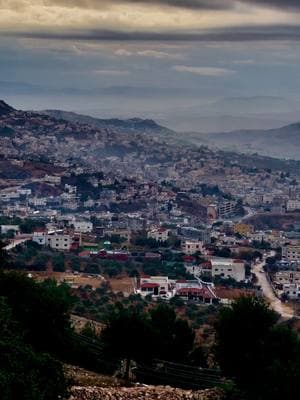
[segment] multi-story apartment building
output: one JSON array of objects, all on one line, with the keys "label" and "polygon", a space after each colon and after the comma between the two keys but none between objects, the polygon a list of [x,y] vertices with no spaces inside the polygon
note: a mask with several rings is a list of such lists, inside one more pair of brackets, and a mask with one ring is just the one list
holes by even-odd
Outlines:
[{"label": "multi-story apartment building", "polygon": [[168,240],[169,234],[169,230],[164,228],[157,228],[150,230],[147,235],[148,238],[150,238],[154,239],[159,242],[163,242]]},{"label": "multi-story apartment building", "polygon": [[58,250],[69,250],[71,246],[72,242],[72,237],[68,234],[64,234],[54,233],[52,234],[48,234],[46,238],[46,245],[47,245],[52,248]]},{"label": "multi-story apartment building", "polygon": [[73,221],[69,224],[73,225],[76,232],[87,233],[92,232],[93,230],[93,223],[88,221]]},{"label": "multi-story apartment building", "polygon": [[211,258],[212,272],[213,278],[218,276],[225,279],[231,278],[237,281],[243,281],[246,279],[245,272],[245,264],[242,260],[222,258]]},{"label": "multi-story apartment building", "polygon": [[275,274],[274,281],[275,283],[284,285],[285,284],[296,284],[294,283],[300,284],[300,271],[286,270],[288,271],[280,271]]},{"label": "multi-story apartment building", "polygon": [[237,204],[233,201],[227,201],[220,204],[219,203],[218,210],[218,216],[221,218],[223,218],[233,213],[235,209],[236,205]]},{"label": "multi-story apartment building", "polygon": [[66,251],[70,250],[73,240],[73,238],[68,234],[63,233],[63,231],[56,231],[48,232],[44,230],[38,230],[33,233],[33,235],[32,240],[40,245],[47,246],[57,250],[62,250]]},{"label": "multi-story apartment building", "polygon": [[292,262],[300,262],[300,244],[296,245],[286,245],[282,247],[282,260]]},{"label": "multi-story apartment building", "polygon": [[187,255],[192,255],[198,252],[202,252],[203,250],[203,242],[199,240],[184,240],[182,244],[182,251]]},{"label": "multi-story apartment building", "polygon": [[293,200],[291,199],[287,201],[286,205],[286,209],[287,211],[291,211],[300,210],[300,200],[297,199]]},{"label": "multi-story apartment building", "polygon": [[283,286],[283,291],[284,293],[289,299],[294,300],[299,299],[300,297],[300,285],[298,284],[287,284]]},{"label": "multi-story apartment building", "polygon": [[197,239],[207,244],[211,242],[211,237],[210,232],[206,229],[197,229],[193,227],[186,226],[179,228],[179,233],[183,236],[188,239]]}]

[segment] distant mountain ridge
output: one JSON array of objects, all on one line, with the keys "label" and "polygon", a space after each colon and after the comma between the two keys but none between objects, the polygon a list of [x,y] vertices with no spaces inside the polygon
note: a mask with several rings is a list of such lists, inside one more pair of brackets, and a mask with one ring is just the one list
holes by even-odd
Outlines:
[{"label": "distant mountain ridge", "polygon": [[208,134],[198,134],[194,133],[185,135],[188,142],[192,142],[196,144],[204,144],[219,149],[250,153],[257,153],[263,155],[279,158],[284,158],[289,159],[300,160],[300,122],[290,124],[280,128],[265,130],[245,130]]},{"label": "distant mountain ridge", "polygon": [[[113,171],[117,168],[120,174],[125,165],[126,176],[145,175],[153,179],[153,175],[165,177],[165,168],[173,166],[178,162],[183,160],[211,160],[215,159],[222,164],[230,164],[234,163],[252,168],[252,166],[276,169],[282,171],[295,171],[299,175],[300,167],[300,161],[287,161],[263,156],[239,154],[232,151],[228,152],[208,149],[208,146],[203,146],[203,139],[199,133],[196,139],[190,140],[183,134],[174,132],[159,126],[153,121],[136,119],[130,120],[130,124],[137,125],[146,124],[146,128],[163,129],[163,134],[145,134],[145,129],[131,132],[127,129],[122,132],[117,129],[100,128],[84,123],[71,122],[63,119],[58,119],[42,113],[28,111],[16,110],[4,103],[0,103],[4,114],[0,116],[0,127],[1,155],[12,154],[13,158],[34,163],[51,165],[52,171],[54,167],[65,168],[66,164],[72,171],[77,164],[94,169],[96,164],[100,171]],[[23,167],[11,164],[5,159],[2,165],[2,176],[14,179],[32,174],[31,170],[26,171]],[[36,176],[40,176],[42,170],[40,166],[33,171]],[[166,131],[171,132],[170,136],[166,135]],[[298,124],[293,128],[297,132]]]},{"label": "distant mountain ridge", "polygon": [[101,129],[108,129],[116,131],[120,133],[128,133],[132,132],[137,133],[146,133],[153,134],[161,136],[167,135],[173,135],[175,132],[165,127],[158,124],[152,119],[143,119],[139,118],[123,119],[114,118],[110,119],[102,119],[89,116],[61,110],[45,110],[38,113],[44,114],[56,119],[60,119],[75,123],[87,124]]},{"label": "distant mountain ridge", "polygon": [[137,118],[127,119],[102,119],[70,112],[58,110],[46,110],[40,112],[56,119],[60,119],[75,123],[86,124],[99,129],[108,129],[123,134],[135,133],[152,135],[162,139],[167,138],[173,142],[186,143],[196,145],[204,145],[218,149],[252,154],[256,153],[261,155],[289,159],[300,160],[300,122],[283,126],[275,129],[261,130],[250,129],[225,132],[204,134],[198,133],[179,133],[158,124],[154,120]]},{"label": "distant mountain ridge", "polygon": [[9,114],[10,113],[14,111],[15,111],[15,109],[7,104],[7,103],[2,100],[0,100],[0,116],[3,115]]},{"label": "distant mountain ridge", "polygon": [[178,133],[158,124],[154,120],[141,118],[121,119],[116,118],[108,119],[102,119],[60,110],[50,110],[35,112],[18,111],[0,99],[0,111],[1,123],[0,136],[7,137],[22,136],[24,132],[39,136],[43,145],[42,139],[44,135],[53,135],[64,138],[72,136],[77,140],[92,140],[97,135],[107,142],[105,151],[97,149],[99,153],[114,155],[124,151],[131,136],[139,136],[138,143],[134,141],[135,145],[144,146],[153,139],[177,146],[181,146],[186,144],[199,147],[203,145],[215,150],[219,149],[239,153],[256,154],[283,159],[300,160],[300,122],[284,126],[276,129],[260,130],[242,130],[218,133]]}]

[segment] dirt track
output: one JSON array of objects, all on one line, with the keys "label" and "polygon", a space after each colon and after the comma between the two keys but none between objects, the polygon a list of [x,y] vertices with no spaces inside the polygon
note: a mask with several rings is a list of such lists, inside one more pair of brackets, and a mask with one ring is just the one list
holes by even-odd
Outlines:
[{"label": "dirt track", "polygon": [[290,305],[284,304],[281,300],[277,298],[268,279],[264,270],[263,269],[265,262],[263,261],[254,266],[253,272],[256,276],[258,281],[258,285],[261,286],[262,291],[264,296],[274,310],[280,314],[284,319],[290,319],[295,317],[294,311]]}]

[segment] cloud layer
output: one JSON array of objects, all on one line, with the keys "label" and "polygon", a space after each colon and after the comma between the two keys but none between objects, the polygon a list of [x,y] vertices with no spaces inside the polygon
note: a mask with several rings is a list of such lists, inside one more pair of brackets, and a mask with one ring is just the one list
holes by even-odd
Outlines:
[{"label": "cloud layer", "polygon": [[[167,32],[139,31],[134,31],[130,32],[118,30],[85,30],[81,29],[64,31],[46,31],[42,30],[9,32],[2,31],[0,35],[10,37],[36,39],[49,39],[79,41],[93,41],[142,42],[204,42],[233,42],[256,41],[300,41],[300,25],[279,25],[274,25],[248,26],[217,29],[208,29],[194,32],[186,31],[176,32],[171,30]],[[152,53],[152,57],[156,54],[157,58],[166,58],[168,53]],[[142,55],[150,55],[150,53],[139,54]]]},{"label": "cloud layer", "polygon": [[192,66],[178,65],[171,68],[175,70],[175,71],[184,73],[188,73],[209,77],[218,77],[231,75],[235,73],[235,71],[227,69],[222,68],[210,67],[198,67]]},{"label": "cloud layer", "polygon": [[191,0],[60,0],[0,0],[0,32],[2,36],[10,36],[28,38],[65,40],[140,41],[206,41],[271,40],[299,40],[300,12],[300,2],[295,0]]}]

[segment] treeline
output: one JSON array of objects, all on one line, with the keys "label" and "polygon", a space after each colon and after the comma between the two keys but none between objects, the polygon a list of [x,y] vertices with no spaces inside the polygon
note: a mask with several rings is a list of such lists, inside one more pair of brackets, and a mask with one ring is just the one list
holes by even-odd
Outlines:
[{"label": "treeline", "polygon": [[[169,362],[193,365],[199,368],[207,367],[208,354],[204,352],[204,348],[198,345],[195,334],[187,319],[176,314],[171,304],[153,304],[145,309],[136,305],[125,307],[121,301],[115,303],[105,319],[105,328],[98,334],[88,327],[79,335],[75,333],[71,325],[70,316],[74,301],[68,286],[49,281],[39,283],[21,273],[0,271],[0,387],[1,399],[53,400],[66,395],[68,384],[63,371],[63,361],[99,372],[113,374],[123,362],[125,376],[128,375],[131,365],[143,365],[144,370],[153,371],[157,359]],[[280,321],[278,315],[261,300],[250,297],[242,297],[230,307],[224,307],[216,317],[215,328],[215,343],[209,350],[210,364],[219,369],[225,378],[224,389],[230,400],[276,400],[297,395],[300,391],[300,342],[297,336],[288,326]],[[1,265],[5,262],[2,253]]]},{"label": "treeline", "polygon": [[66,288],[57,286],[52,282],[47,282],[43,284],[38,284],[25,276],[12,272],[8,273],[0,272],[0,387],[1,399],[5,400],[18,399],[34,400],[55,399],[66,394],[67,384],[63,371],[62,364],[56,360],[66,355],[66,348],[70,346],[68,338],[71,331],[68,312],[70,303]]}]

